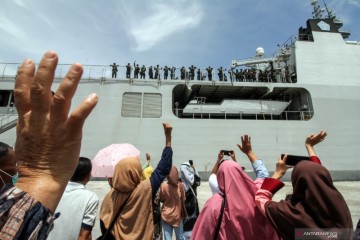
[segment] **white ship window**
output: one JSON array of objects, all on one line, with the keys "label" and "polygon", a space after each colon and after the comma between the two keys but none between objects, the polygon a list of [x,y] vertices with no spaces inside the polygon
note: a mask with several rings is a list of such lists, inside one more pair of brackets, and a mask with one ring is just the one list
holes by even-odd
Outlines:
[{"label": "white ship window", "polygon": [[140,93],[128,92],[123,94],[122,109],[121,115],[124,117],[143,118],[160,118],[162,114],[162,95],[157,93]]},{"label": "white ship window", "polygon": [[144,93],[143,98],[143,106],[142,117],[145,118],[159,118],[161,117],[162,109],[162,98],[161,94],[151,93]]},{"label": "white ship window", "polygon": [[127,92],[129,93],[124,93],[123,97],[122,106],[122,113],[121,113],[123,117],[131,117],[140,118],[141,116],[141,107],[142,97],[142,93],[133,93]]}]

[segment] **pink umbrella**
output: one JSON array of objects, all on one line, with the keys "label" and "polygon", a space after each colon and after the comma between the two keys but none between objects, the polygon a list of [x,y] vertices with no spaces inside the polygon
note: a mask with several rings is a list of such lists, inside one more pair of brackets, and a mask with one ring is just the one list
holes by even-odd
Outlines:
[{"label": "pink umbrella", "polygon": [[99,151],[95,157],[92,161],[92,168],[91,175],[94,177],[104,177],[108,178],[113,176],[115,165],[121,160],[128,157],[139,157],[140,151],[131,144],[127,143],[121,144],[113,144]]}]

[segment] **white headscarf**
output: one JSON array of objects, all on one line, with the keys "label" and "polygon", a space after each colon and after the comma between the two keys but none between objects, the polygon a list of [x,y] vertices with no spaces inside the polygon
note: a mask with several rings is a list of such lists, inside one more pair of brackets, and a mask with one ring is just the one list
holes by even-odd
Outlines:
[{"label": "white headscarf", "polygon": [[191,187],[194,183],[194,174],[191,170],[191,167],[189,162],[185,162],[181,165],[180,169],[181,173],[181,180],[184,184],[185,191],[187,192],[189,189],[189,184]]}]

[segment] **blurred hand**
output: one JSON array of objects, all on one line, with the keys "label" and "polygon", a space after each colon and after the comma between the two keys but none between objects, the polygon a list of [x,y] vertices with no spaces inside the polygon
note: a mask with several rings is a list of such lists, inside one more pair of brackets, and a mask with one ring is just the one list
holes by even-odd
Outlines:
[{"label": "blurred hand", "polygon": [[163,124],[165,136],[171,136],[172,128],[168,123],[161,123]]},{"label": "blurred hand", "polygon": [[222,159],[224,156],[224,154],[222,150],[221,149],[218,155],[218,161]]},{"label": "blurred hand", "polygon": [[286,161],[288,154],[286,154],[282,160],[280,155],[276,164],[276,169],[272,178],[279,179],[283,177],[288,169],[291,168],[293,168],[293,166],[288,166],[286,165]]},{"label": "blurred hand", "polygon": [[167,147],[171,147],[171,137],[172,127],[167,123],[162,123],[164,128],[164,131],[166,139],[166,145]]},{"label": "blurred hand", "polygon": [[69,115],[71,101],[74,95],[82,74],[83,70],[82,66],[77,63],[73,64],[53,96],[52,97],[51,88],[58,60],[56,53],[52,52],[47,52],[43,57],[35,73],[35,64],[29,59],[24,60],[19,69],[15,84],[14,95],[18,115],[16,149],[15,153],[18,164],[19,177],[16,186],[25,191],[45,206],[54,211],[68,182],[73,174],[77,165],[80,151],[82,135],[82,127],[87,117],[95,106],[98,99],[96,94],[91,94]]},{"label": "blurred hand", "polygon": [[327,131],[325,131],[321,130],[318,134],[312,134],[308,136],[305,142],[306,147],[307,146],[311,146],[311,147],[321,142],[325,139],[327,135]]},{"label": "blurred hand", "polygon": [[150,163],[151,159],[149,154],[147,152],[146,154],[146,158],[148,163]]},{"label": "blurred hand", "polygon": [[229,152],[229,156],[236,162],[237,162],[236,159],[234,150],[232,150]]},{"label": "blurred hand", "polygon": [[241,138],[242,145],[238,144],[237,145],[242,152],[247,155],[248,155],[252,152],[251,141],[251,137],[249,137],[246,133],[243,137],[242,135]]}]

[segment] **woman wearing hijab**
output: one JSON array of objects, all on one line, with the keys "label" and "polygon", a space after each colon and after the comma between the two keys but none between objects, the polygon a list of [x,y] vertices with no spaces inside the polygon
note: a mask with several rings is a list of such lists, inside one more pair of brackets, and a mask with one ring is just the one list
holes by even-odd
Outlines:
[{"label": "woman wearing hijab", "polygon": [[[182,164],[180,169],[181,173],[181,182],[184,182],[185,196],[186,196],[185,205],[188,216],[184,221],[183,225],[184,239],[189,240],[192,233],[193,228],[197,219],[199,215],[199,208],[197,198],[197,188],[200,184],[200,178],[197,170],[194,165],[192,160],[189,160],[189,162],[185,162]],[[193,173],[191,170],[192,167]]]},{"label": "woman wearing hijab", "polygon": [[[155,200],[153,202],[153,215],[154,235],[154,240],[162,240],[162,233],[161,216],[161,212],[159,200],[159,194],[158,194],[160,190],[158,190]],[[141,180],[142,181],[146,180],[150,178],[154,170],[153,169],[150,165],[151,159],[150,155],[147,152],[146,155],[147,162],[143,165],[142,169],[142,173]]]},{"label": "woman wearing hijab", "polygon": [[[253,180],[248,177],[239,164],[231,160],[225,160],[220,165],[217,174],[218,185],[220,190],[224,195],[217,193],[212,196],[205,204],[194,227],[191,238],[195,240],[209,240],[215,239],[216,231],[219,223],[220,227],[217,235],[217,239],[256,239],[260,240],[269,239],[277,239],[276,233],[270,224],[256,207],[254,200],[255,194],[259,187]],[[260,178],[255,182],[261,182],[264,180]],[[223,212],[221,222],[220,219],[221,211]],[[222,210],[223,198],[224,200],[224,207]]]},{"label": "woman wearing hijab", "polygon": [[[330,232],[336,232],[339,239],[351,239],[353,225],[348,207],[343,197],[333,184],[329,171],[322,166],[314,151],[313,146],[324,140],[328,133],[321,131],[318,135],[311,134],[306,140],[305,145],[309,153],[310,161],[301,161],[295,165],[291,178],[293,189],[293,193],[290,200],[277,202],[271,200],[273,196],[284,184],[279,180],[290,166],[286,166],[286,162],[287,154],[282,160],[280,156],[276,166],[276,170],[272,178],[266,178],[262,185],[261,189],[256,193],[255,201],[258,207],[276,230],[281,239],[295,239],[296,234],[295,229],[299,228],[298,234],[302,235],[307,228],[316,229],[320,230],[324,228],[331,229]],[[338,228],[344,229],[338,232]],[[325,235],[324,238],[329,239]]]},{"label": "woman wearing hijab", "polygon": [[188,216],[185,209],[185,199],[184,184],[178,181],[178,171],[176,167],[172,166],[171,172],[167,177],[168,181],[167,183],[163,183],[160,188],[160,200],[163,204],[161,210],[162,224],[164,231],[165,240],[171,240],[173,229],[175,232],[177,240],[183,240],[183,225],[182,220]]},{"label": "woman wearing hijab", "polygon": [[[254,171],[256,175],[256,179],[260,178],[264,179],[269,176],[268,172],[262,160],[257,158],[257,157],[252,150],[251,139],[251,137],[246,134],[243,136],[241,136],[242,145],[238,144],[237,145],[242,152],[247,156],[252,165]],[[212,173],[209,178],[209,184],[213,195],[217,193],[221,193],[222,194],[218,186],[217,178],[216,173],[217,175],[219,165],[221,161],[224,158],[225,152],[221,149],[218,155],[218,158],[213,168]],[[237,162],[235,155],[235,153],[232,149],[231,151],[229,151],[228,155],[233,161]],[[259,183],[259,187],[261,186],[262,182]],[[243,170],[245,169],[244,167]]]},{"label": "woman wearing hijab", "polygon": [[[157,191],[165,177],[170,173],[172,162],[171,135],[172,127],[167,123],[163,123],[166,140],[166,146],[163,151],[161,160],[149,180],[141,181],[142,166],[139,159],[131,157],[119,161],[115,167],[113,182],[113,187],[110,192],[106,195],[103,201],[100,212],[101,228],[103,234],[110,228],[111,234],[105,239],[142,239],[149,240],[153,239],[153,234],[154,228],[153,226],[152,203],[155,198]],[[110,227],[112,222],[119,210],[122,209],[114,224],[111,228]]]}]

